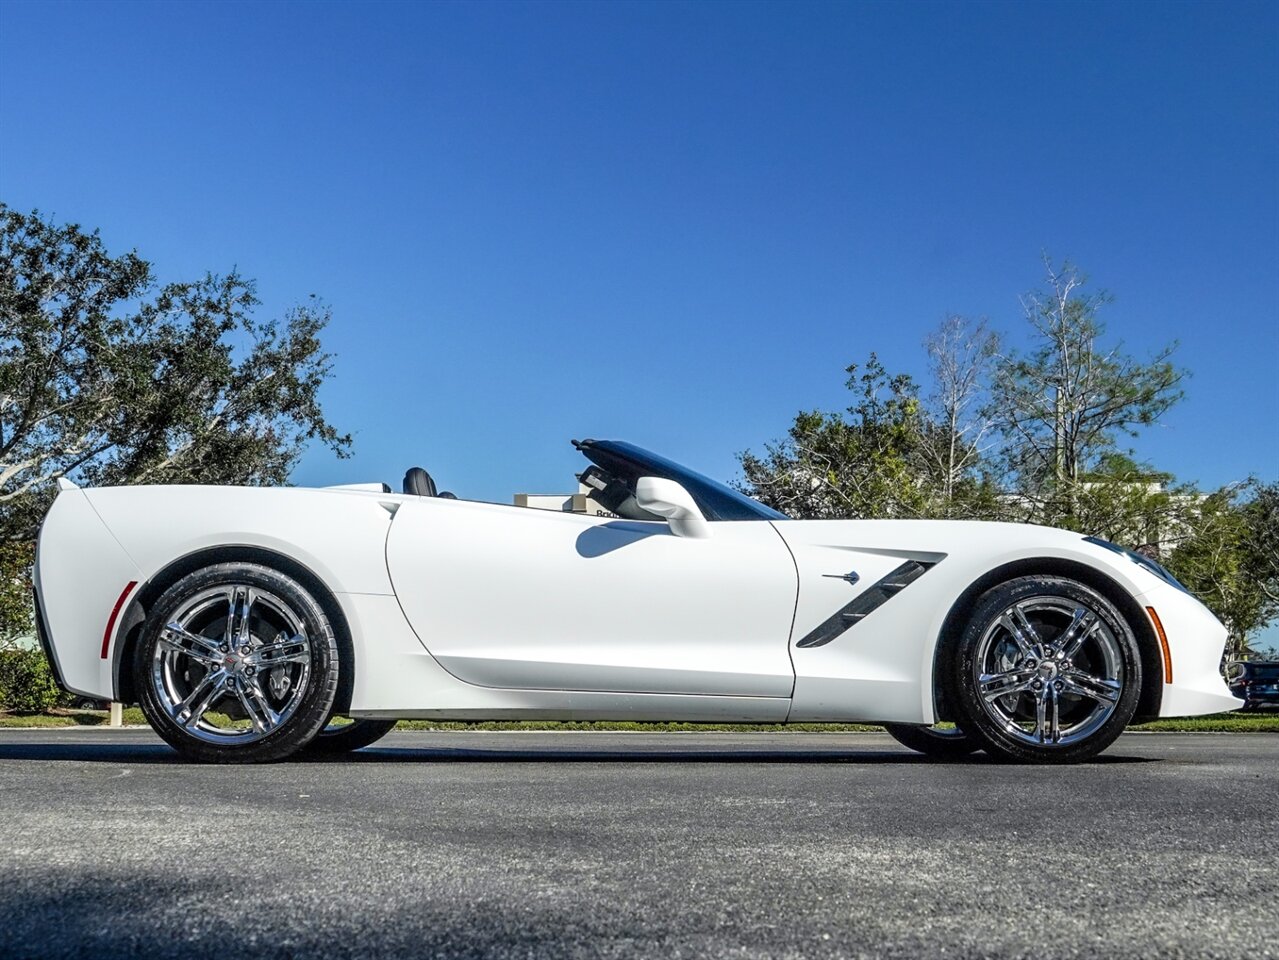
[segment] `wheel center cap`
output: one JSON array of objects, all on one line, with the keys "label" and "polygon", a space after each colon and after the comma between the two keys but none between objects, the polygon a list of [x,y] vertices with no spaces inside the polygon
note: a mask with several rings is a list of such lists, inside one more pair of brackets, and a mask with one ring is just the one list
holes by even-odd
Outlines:
[{"label": "wheel center cap", "polygon": [[1052,680],[1057,676],[1058,670],[1057,666],[1054,662],[1048,661],[1042,661],[1038,667],[1038,673],[1041,678],[1045,680]]},{"label": "wheel center cap", "polygon": [[226,655],[223,660],[224,667],[229,671],[235,671],[240,664],[240,660],[237,656],[231,655]]}]

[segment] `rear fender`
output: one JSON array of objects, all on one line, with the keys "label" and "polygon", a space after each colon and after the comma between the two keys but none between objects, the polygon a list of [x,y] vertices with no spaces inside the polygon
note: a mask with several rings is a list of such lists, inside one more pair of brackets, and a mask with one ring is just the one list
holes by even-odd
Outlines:
[{"label": "rear fender", "polygon": [[46,517],[38,538],[35,571],[36,594],[54,668],[62,684],[71,692],[95,699],[112,699],[114,695],[112,661],[103,653],[117,627],[121,611],[140,578],[139,569],[95,511],[82,490],[67,490],[59,494]]}]

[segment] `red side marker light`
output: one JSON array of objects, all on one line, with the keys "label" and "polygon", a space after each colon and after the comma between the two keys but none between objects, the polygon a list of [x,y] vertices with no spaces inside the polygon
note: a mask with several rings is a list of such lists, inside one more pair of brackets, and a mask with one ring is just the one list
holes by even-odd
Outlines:
[{"label": "red side marker light", "polygon": [[137,585],[137,581],[130,581],[118,597],[108,619],[104,633],[101,650],[101,659],[107,659],[110,643],[115,631],[117,620],[127,598]]}]

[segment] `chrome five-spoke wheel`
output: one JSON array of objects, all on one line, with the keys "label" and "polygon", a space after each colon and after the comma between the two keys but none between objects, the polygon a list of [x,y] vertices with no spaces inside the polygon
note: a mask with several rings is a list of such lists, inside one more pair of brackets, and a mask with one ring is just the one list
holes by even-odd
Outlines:
[{"label": "chrome five-spoke wheel", "polygon": [[1140,684],[1140,660],[1133,631],[1107,598],[1083,584],[1061,578],[1027,576],[995,588],[982,598],[961,642],[956,696],[964,714],[964,727],[995,755],[1018,760],[1077,760],[1101,750],[1119,734],[1134,712]]},{"label": "chrome five-spoke wheel", "polygon": [[279,596],[244,582],[211,587],[192,596],[161,629],[152,660],[152,682],[161,704],[172,719],[196,737],[212,743],[244,743],[258,740],[275,730],[295,712],[309,682],[311,646],[304,623]]},{"label": "chrome five-spoke wheel", "polygon": [[1036,596],[1011,603],[983,633],[973,665],[982,705],[988,716],[1010,734],[1032,744],[1070,744],[1083,740],[1103,726],[1114,711],[1125,679],[1121,644],[1098,612],[1081,602],[1050,596]]},{"label": "chrome five-spoke wheel", "polygon": [[304,587],[282,573],[257,564],[235,563],[209,567],[183,578],[163,593],[150,612],[135,662],[141,706],[155,729],[175,747],[199,759],[233,762],[278,759],[302,748],[325,724],[334,703],[338,665],[334,635],[322,608]]}]

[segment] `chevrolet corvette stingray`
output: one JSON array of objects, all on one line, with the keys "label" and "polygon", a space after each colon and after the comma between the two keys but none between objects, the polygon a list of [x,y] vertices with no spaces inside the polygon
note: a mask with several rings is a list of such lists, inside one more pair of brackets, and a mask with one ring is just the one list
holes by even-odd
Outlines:
[{"label": "chevrolet corvette stingray", "polygon": [[148,486],[82,489],[65,480],[41,528],[35,571],[38,632],[61,686],[85,697],[138,703],[158,734],[189,758],[217,762],[275,761],[302,751],[337,753],[372,744],[400,718],[615,720],[767,723],[849,721],[883,723],[903,744],[936,757],[957,757],[979,750],[1001,760],[1070,763],[1098,754],[1134,719],[1212,713],[1239,707],[1218,670],[1227,631],[1157,562],[1104,541],[1068,531],[1016,524],[918,520],[795,520],[676,463],[625,442],[584,440],[574,444],[590,462],[579,478],[598,516],[473,501],[440,492],[425,469],[410,469],[398,494],[382,483],[323,488]]}]

